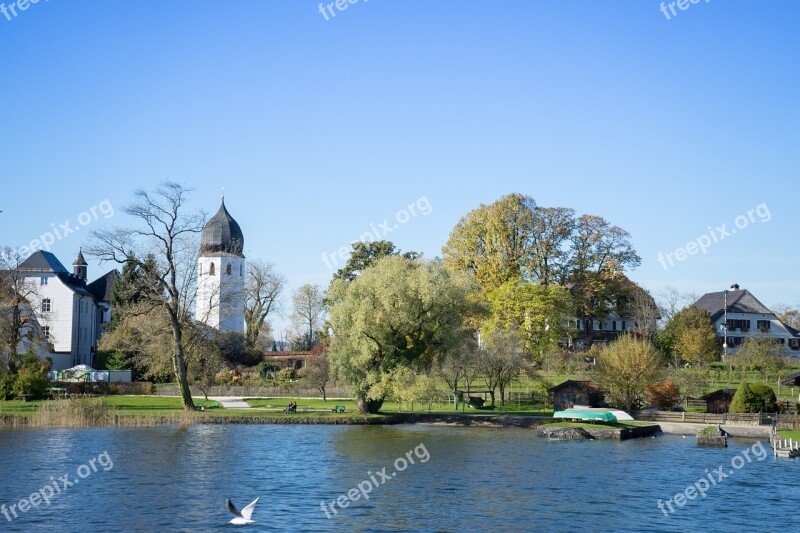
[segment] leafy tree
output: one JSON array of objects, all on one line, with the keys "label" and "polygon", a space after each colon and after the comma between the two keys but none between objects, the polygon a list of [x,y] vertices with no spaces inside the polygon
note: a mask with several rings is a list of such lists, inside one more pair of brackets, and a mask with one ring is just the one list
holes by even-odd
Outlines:
[{"label": "leafy tree", "polygon": [[395,368],[414,365],[428,369],[434,357],[449,343],[456,342],[463,335],[467,318],[478,314],[482,310],[478,291],[472,279],[464,274],[449,272],[436,261],[413,260],[396,256],[381,258],[350,282],[340,279],[333,280],[328,292],[330,323],[333,333],[329,350],[331,362],[337,374],[352,385],[361,412],[374,413],[379,410],[387,394],[386,379]]},{"label": "leafy tree", "polygon": [[670,410],[681,402],[682,397],[679,386],[671,380],[667,380],[662,383],[652,383],[646,390],[647,399],[650,404],[655,406],[660,410]]},{"label": "leafy tree", "polygon": [[600,383],[607,392],[607,398],[614,404],[629,411],[638,402],[647,388],[657,381],[661,373],[660,365],[661,357],[657,350],[649,340],[631,335],[623,335],[613,342],[599,355],[596,367],[596,372]]},{"label": "leafy tree", "polygon": [[733,398],[729,408],[729,413],[773,413],[778,411],[776,396],[774,392],[769,386],[762,384],[750,384],[746,382],[742,382]]},{"label": "leafy tree", "polygon": [[488,333],[497,329],[516,331],[523,340],[528,351],[536,363],[541,363],[543,354],[558,349],[558,342],[569,336],[573,331],[569,325],[573,314],[570,293],[566,288],[554,285],[546,286],[518,280],[513,280],[505,283],[488,295],[492,306],[492,316],[484,325],[484,332]]},{"label": "leafy tree", "polygon": [[532,247],[532,239],[534,231],[534,212],[537,207],[532,197],[514,193],[503,197],[488,206],[482,205],[462,218],[452,231],[443,249],[443,261],[447,268],[468,272],[474,275],[484,292],[489,293],[509,281],[528,278],[527,266],[534,251]]},{"label": "leafy tree", "polygon": [[625,269],[637,267],[641,261],[630,242],[630,233],[617,226],[613,226],[600,216],[584,215],[578,218],[571,239],[571,247],[567,265],[568,270],[567,281],[571,284],[573,300],[577,317],[583,321],[586,338],[591,342],[593,334],[592,321],[605,318],[628,288],[627,279],[624,274]]},{"label": "leafy tree", "polygon": [[9,373],[9,379],[4,385],[0,385],[0,388],[7,388],[2,393],[5,397],[10,393],[17,398],[27,395],[40,399],[44,397],[49,386],[47,374],[51,367],[50,363],[39,358],[32,349],[22,354],[15,354],[12,358],[11,369]]},{"label": "leafy tree", "polygon": [[735,364],[741,369],[743,379],[748,370],[756,370],[760,372],[764,381],[766,382],[769,372],[779,372],[785,365],[784,361],[782,357],[783,353],[781,345],[777,344],[774,338],[767,337],[748,337],[739,348],[734,358]]},{"label": "leafy tree", "polygon": [[327,401],[326,388],[331,379],[330,365],[326,355],[306,358],[305,367],[300,371],[300,375],[304,382],[316,389],[319,390],[323,397],[323,401]]},{"label": "leafy tree", "polygon": [[659,345],[668,359],[674,361],[676,366],[682,361],[687,362],[695,366],[702,366],[717,359],[720,352],[720,343],[708,311],[699,308],[692,305],[681,310],[672,317],[658,336]]},{"label": "leafy tree", "polygon": [[418,259],[423,255],[416,252],[411,252],[401,253],[391,241],[383,240],[378,241],[358,241],[353,243],[351,254],[346,264],[334,274],[334,279],[342,279],[346,281],[352,281],[367,268],[377,262],[380,258],[389,256],[400,255],[405,258],[410,259]]},{"label": "leafy tree", "polygon": [[775,307],[775,312],[778,318],[782,323],[795,329],[800,329],[800,309],[783,304]]}]

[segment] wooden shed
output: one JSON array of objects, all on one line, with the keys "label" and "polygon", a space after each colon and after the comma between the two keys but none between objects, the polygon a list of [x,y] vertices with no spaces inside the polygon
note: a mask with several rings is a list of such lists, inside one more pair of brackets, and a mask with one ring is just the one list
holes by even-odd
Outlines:
[{"label": "wooden shed", "polygon": [[548,390],[553,396],[554,408],[557,411],[569,409],[577,405],[583,405],[591,407],[603,407],[605,395],[600,386],[590,381],[584,381],[568,380]]},{"label": "wooden shed", "polygon": [[736,392],[736,389],[719,389],[703,396],[700,398],[706,401],[707,411],[709,413],[718,413],[716,414],[728,413],[731,402]]}]

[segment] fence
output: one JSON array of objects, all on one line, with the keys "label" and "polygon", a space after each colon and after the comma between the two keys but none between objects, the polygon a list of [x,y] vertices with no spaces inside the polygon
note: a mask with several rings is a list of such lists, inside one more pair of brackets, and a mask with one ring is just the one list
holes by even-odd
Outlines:
[{"label": "fence", "polygon": [[[234,386],[211,386],[206,391],[209,396],[263,397],[309,398],[314,397],[323,397],[318,389],[294,387],[290,384],[286,387],[243,384]],[[326,387],[326,397],[331,398],[351,398],[353,394],[351,389],[343,386]],[[176,384],[161,384],[154,387],[153,395],[161,396],[181,396]],[[203,393],[198,385],[191,385],[192,394],[196,396]]]},{"label": "fence", "polygon": [[769,425],[776,421],[779,429],[800,429],[800,418],[795,414],[749,413],[725,413],[721,414],[709,413],[651,411],[639,411],[630,413],[638,420],[673,422],[689,422],[715,424],[728,424],[758,426]]}]

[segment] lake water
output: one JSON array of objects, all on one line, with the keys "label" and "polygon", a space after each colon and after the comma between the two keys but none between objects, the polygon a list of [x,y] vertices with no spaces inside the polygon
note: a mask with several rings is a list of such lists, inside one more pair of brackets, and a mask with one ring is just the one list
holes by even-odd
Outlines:
[{"label": "lake water", "polygon": [[[689,531],[798,531],[796,517],[800,495],[800,460],[758,459],[754,441],[734,441],[728,449],[699,449],[693,439],[670,436],[622,442],[586,441],[552,442],[536,437],[533,430],[405,426],[385,427],[252,425],[139,428],[19,430],[0,430],[0,503],[8,508],[35,492],[48,495],[55,482],[59,487],[48,505],[40,503],[10,522],[0,513],[0,531],[234,531],[242,528],[227,525],[226,497],[240,508],[260,496],[253,518],[257,524],[243,527],[245,531]],[[711,476],[705,499],[697,495],[666,517],[656,504]],[[319,503],[346,500],[348,491],[360,498],[327,517]],[[728,477],[718,481],[714,471],[722,464]],[[80,483],[63,488],[63,475]],[[370,499],[360,497],[359,484]]]}]

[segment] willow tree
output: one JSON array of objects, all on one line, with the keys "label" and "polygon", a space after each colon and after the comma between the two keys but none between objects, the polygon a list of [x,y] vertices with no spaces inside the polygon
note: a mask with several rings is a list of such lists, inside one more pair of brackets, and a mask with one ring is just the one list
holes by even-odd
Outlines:
[{"label": "willow tree", "polygon": [[[136,225],[94,232],[92,243],[87,252],[103,261],[112,261],[121,264],[133,261],[137,268],[145,269],[152,285],[147,304],[163,308],[166,315],[172,340],[171,363],[185,409],[194,410],[187,374],[186,344],[184,339],[186,324],[192,314],[191,308],[196,292],[195,285],[196,279],[197,237],[204,227],[205,217],[200,213],[187,212],[188,188],[173,182],[165,182],[152,192],[138,190],[134,195],[134,201],[124,208],[124,212],[136,221]],[[155,257],[158,263],[156,272],[145,262],[147,257]]]},{"label": "willow tree", "polygon": [[380,259],[353,280],[337,279],[332,282],[327,294],[329,321],[333,334],[328,354],[335,372],[353,387],[360,411],[364,413],[378,413],[390,389],[389,383],[392,373],[403,367],[419,370],[428,370],[434,357],[452,343],[459,342],[463,335],[469,334],[470,319],[482,312],[480,289],[467,274],[447,271],[439,262],[389,256]]},{"label": "willow tree", "polygon": [[610,403],[627,410],[631,409],[639,399],[643,398],[647,388],[659,380],[662,371],[660,354],[653,344],[646,338],[639,337],[629,334],[622,336],[612,343],[600,353],[596,367],[597,377],[606,392]]}]

